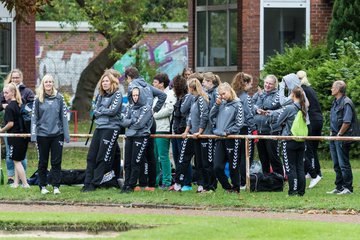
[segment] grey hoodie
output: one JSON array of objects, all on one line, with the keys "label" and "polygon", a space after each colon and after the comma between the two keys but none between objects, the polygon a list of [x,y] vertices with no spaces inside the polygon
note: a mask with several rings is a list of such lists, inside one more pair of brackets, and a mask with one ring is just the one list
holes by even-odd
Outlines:
[{"label": "grey hoodie", "polygon": [[274,90],[268,93],[264,91],[263,93],[259,94],[257,93],[256,99],[257,99],[255,104],[253,108],[254,118],[258,130],[260,134],[270,134],[270,127],[267,121],[269,118],[269,116],[263,115],[258,114],[256,111],[257,109],[270,110],[275,110],[281,108],[280,100],[278,91],[279,90],[275,89]]},{"label": "grey hoodie", "polygon": [[[291,73],[283,77],[283,81],[279,83],[279,90],[280,102],[282,106],[293,103],[292,102],[292,98],[291,100],[290,95],[292,91],[296,86],[300,87],[301,86],[301,82],[297,75],[293,73]],[[285,93],[285,87],[289,88],[288,89],[288,95],[286,98]]]},{"label": "grey hoodie", "polygon": [[125,115],[120,124],[127,129],[125,133],[126,137],[145,137],[150,135],[150,129],[153,123],[152,111],[151,106],[147,101],[146,95],[143,88],[139,88],[139,99],[137,103],[133,102],[131,91],[130,93],[129,102],[130,103],[127,108]]},{"label": "grey hoodie", "polygon": [[219,96],[218,91],[218,87],[213,87],[213,88],[206,91],[208,95],[209,99],[209,108],[211,109],[215,104],[216,100]]},{"label": "grey hoodie", "polygon": [[187,123],[187,126],[190,126],[190,133],[197,133],[199,130],[199,128],[205,129],[204,130],[203,134],[211,134],[211,128],[209,122],[209,105],[202,96],[195,96],[193,102],[191,106],[190,112]]},{"label": "grey hoodie", "polygon": [[256,126],[252,109],[253,107],[252,99],[249,96],[244,90],[238,97],[243,107],[244,115],[244,127],[249,127],[251,131],[253,131],[257,129]]},{"label": "grey hoodie", "polygon": [[269,121],[274,132],[277,132],[282,130],[282,136],[291,136],[291,130],[292,124],[296,116],[296,115],[301,108],[299,103],[294,103],[285,106],[278,112],[280,113],[277,119],[273,118],[272,117]]},{"label": "grey hoodie", "polygon": [[122,104],[122,94],[120,90],[117,90],[116,92],[109,94],[106,93],[104,96],[99,95],[97,99],[96,106],[94,112],[96,127],[96,128],[101,129],[119,129],[120,127],[121,112]]},{"label": "grey hoodie", "polygon": [[67,117],[67,107],[63,97],[61,94],[57,93],[56,96],[51,96],[45,95],[44,101],[42,104],[36,97],[33,107],[32,115],[31,120],[31,141],[36,141],[37,136],[47,137],[51,137],[58,136],[62,134],[64,135],[64,139],[67,143],[70,141],[68,124]]},{"label": "grey hoodie", "polygon": [[210,112],[210,119],[211,123],[215,126],[213,133],[220,136],[232,134],[239,134],[240,130],[243,126],[244,122],[244,113],[242,105],[239,100],[235,100],[228,102],[223,100],[220,105],[215,104],[212,108]]},{"label": "grey hoodie", "polygon": [[156,104],[154,105],[153,110],[154,112],[158,112],[166,101],[167,95],[163,92],[147,83],[143,78],[136,78],[138,79],[133,79],[130,83],[128,87],[128,96],[129,100],[131,97],[131,93],[133,88],[137,87],[138,88],[142,88],[144,89],[143,93],[145,97],[148,100],[146,101],[151,107],[153,104],[154,98],[158,96],[158,100]]}]

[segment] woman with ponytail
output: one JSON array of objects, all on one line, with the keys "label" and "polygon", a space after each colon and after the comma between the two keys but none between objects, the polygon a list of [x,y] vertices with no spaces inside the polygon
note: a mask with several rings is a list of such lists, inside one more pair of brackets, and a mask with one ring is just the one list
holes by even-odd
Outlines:
[{"label": "woman with ponytail", "polygon": [[[4,87],[3,92],[5,100],[8,104],[5,109],[4,120],[5,126],[0,129],[0,133],[22,133],[21,115],[20,110],[22,103],[20,92],[14,83],[9,83]],[[23,188],[31,188],[27,182],[25,171],[23,166],[21,162],[25,157],[27,148],[27,138],[8,137],[9,153],[9,159],[14,162],[15,170],[15,177],[14,182],[11,186],[16,189],[19,185],[19,180],[21,180]]]},{"label": "woman with ponytail", "polygon": [[[283,159],[287,176],[288,176],[289,188],[288,194],[291,196],[295,195],[302,196],[305,194],[305,188],[306,180],[305,182],[304,163],[303,159],[304,157],[305,145],[304,141],[285,140],[282,141],[283,145]],[[273,123],[272,128],[277,129],[281,128],[282,136],[291,136],[292,134],[291,129],[296,116],[299,111],[302,111],[303,121],[306,123],[307,110],[306,109],[305,97],[302,88],[297,86],[292,91],[290,96],[293,102],[292,104],[287,105],[281,109],[280,114],[277,119],[275,123]]]}]

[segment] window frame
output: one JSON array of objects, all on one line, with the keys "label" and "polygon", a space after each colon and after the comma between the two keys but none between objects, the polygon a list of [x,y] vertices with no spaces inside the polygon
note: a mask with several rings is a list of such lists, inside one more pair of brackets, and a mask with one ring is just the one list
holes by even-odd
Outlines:
[{"label": "window frame", "polygon": [[264,29],[264,13],[265,8],[293,8],[291,9],[301,8],[305,9],[305,43],[307,47],[310,43],[310,13],[311,15],[310,8],[310,1],[312,0],[289,0],[285,2],[284,1],[276,0],[261,0],[260,3],[260,54],[259,58],[260,64],[260,69],[261,71],[264,67]]},{"label": "window frame", "polygon": [[[229,65],[231,60],[230,47],[230,10],[234,10],[238,13],[237,3],[230,3],[219,5],[208,5],[208,0],[206,0],[206,5],[197,6],[197,1],[195,1],[195,25],[194,23],[195,29],[195,49],[194,53],[195,57],[195,65],[196,71],[203,72],[209,71],[218,72],[237,71],[237,65],[231,66]],[[209,53],[210,55],[209,46],[209,11],[226,11],[227,17],[226,23],[227,25],[227,47],[226,51],[227,55],[226,59],[227,65],[225,66],[209,66]],[[206,17],[206,22],[205,26],[206,30],[206,40],[205,47],[207,55],[205,59],[205,63],[203,67],[197,66],[198,60],[198,29],[197,20],[198,12],[205,12]]]},{"label": "window frame", "polygon": [[0,22],[1,23],[10,23],[11,25],[11,63],[10,70],[15,68],[16,66],[16,22],[14,21],[15,11],[9,12],[6,9],[3,4],[0,4],[1,11]]}]

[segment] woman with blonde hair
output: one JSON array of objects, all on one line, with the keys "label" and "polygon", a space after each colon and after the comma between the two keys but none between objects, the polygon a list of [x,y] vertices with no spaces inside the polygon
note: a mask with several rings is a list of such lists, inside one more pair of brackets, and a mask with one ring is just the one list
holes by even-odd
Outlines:
[{"label": "woman with blonde hair", "polygon": [[50,191],[46,189],[47,183],[47,170],[49,159],[49,154],[51,151],[51,168],[50,172],[52,177],[53,194],[60,194],[61,169],[62,153],[64,141],[68,142],[70,141],[67,117],[67,107],[63,96],[59,93],[55,87],[55,81],[52,75],[46,74],[42,79],[37,91],[37,96],[34,103],[31,121],[31,142],[36,140],[39,158],[38,168],[39,180],[39,185],[41,194],[46,194]]},{"label": "woman with blonde hair", "polygon": [[[32,109],[32,104],[34,100],[35,96],[34,92],[29,88],[26,87],[23,82],[23,72],[19,69],[13,69],[9,73],[4,81],[4,85],[6,85],[13,82],[18,89],[20,93],[23,106],[21,107],[29,110]],[[10,152],[7,137],[4,137],[4,140],[6,148],[6,163],[8,179],[8,184],[12,184],[14,181],[14,174],[15,176],[14,167],[14,163],[9,157]],[[8,103],[4,97],[3,92],[0,92],[0,111],[4,110],[7,107]],[[29,134],[30,130],[30,121],[24,121],[23,131]],[[24,168],[26,173],[27,164],[26,153],[24,158],[21,162]],[[29,116],[30,119],[30,113]]]},{"label": "woman with blonde hair", "polygon": [[[20,108],[22,104],[21,96],[19,91],[14,83],[9,83],[3,88],[4,97],[8,104],[5,109],[4,121],[5,125],[4,127],[0,129],[0,134],[5,132],[10,133],[22,133],[22,128]],[[25,157],[26,152],[27,148],[27,142],[26,138],[21,138],[13,137],[7,139],[10,151],[9,152],[9,159],[14,162],[15,170],[15,175],[14,182],[11,187],[16,188],[19,186],[19,179],[22,183],[22,187],[27,188],[31,188],[27,182],[25,171],[23,166],[21,162]]]},{"label": "woman with blonde hair", "polygon": [[[244,124],[244,112],[241,103],[237,97],[235,92],[228,83],[221,83],[218,88],[219,96],[216,100],[216,105],[210,110],[210,121],[215,127],[213,131],[214,134],[220,136],[226,136],[232,134],[239,134]],[[216,149],[214,161],[214,167],[216,175],[223,188],[228,192],[240,193],[240,178],[239,165],[240,139],[216,139],[215,147]],[[224,172],[225,166],[228,161],[229,165],[230,176],[232,184],[230,184]],[[228,151],[228,149],[232,149],[232,151]]]},{"label": "woman with blonde hair", "polygon": [[[183,140],[179,161],[179,167],[176,171],[175,184],[168,190],[181,191],[182,187],[181,186],[184,180],[185,173],[187,172],[191,159],[195,154],[195,167],[200,176],[197,182],[198,186],[197,192],[201,193],[215,190],[216,186],[212,185],[215,183],[215,175],[213,169],[212,148],[212,144],[209,143],[209,139],[197,139],[202,134],[211,134],[211,126],[208,119],[209,113],[209,99],[199,80],[193,78],[189,80],[188,89],[189,93],[193,95],[194,98],[191,106],[190,113],[187,123],[187,126],[183,134],[184,142]],[[193,138],[189,138],[186,136],[190,133],[192,134]]]},{"label": "woman with blonde hair", "polygon": [[119,89],[119,81],[114,75],[113,70],[106,70],[99,80],[98,88],[99,92],[94,112],[96,126],[90,146],[87,158],[86,177],[85,175],[84,187],[80,190],[83,192],[95,191],[100,185],[105,186],[113,186],[117,180],[113,165],[115,156],[115,152],[120,128],[121,111],[122,103],[122,95]]},{"label": "woman with blonde hair", "polygon": [[[309,103],[308,113],[310,124],[308,124],[309,136],[321,136],[322,129],[323,125],[323,117],[319,100],[315,91],[310,85],[306,72],[301,70],[297,72],[297,76],[301,82],[301,87],[305,93]],[[311,141],[305,141],[306,146],[305,155],[305,173],[309,174],[311,178],[309,188],[313,188],[318,184],[322,177],[318,155],[317,151],[319,143],[319,140],[313,140]]]}]

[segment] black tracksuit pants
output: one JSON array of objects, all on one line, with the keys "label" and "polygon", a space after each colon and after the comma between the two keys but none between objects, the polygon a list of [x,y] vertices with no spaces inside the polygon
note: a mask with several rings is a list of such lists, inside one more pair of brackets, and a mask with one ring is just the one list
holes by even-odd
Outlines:
[{"label": "black tracksuit pants", "polygon": [[96,187],[104,184],[105,185],[111,181],[116,181],[115,173],[113,164],[114,164],[116,146],[118,145],[117,141],[119,133],[119,130],[113,129],[95,129],[87,157],[87,161],[86,174],[84,183],[86,187],[91,184]]},{"label": "black tracksuit pants", "polygon": [[61,171],[62,153],[64,141],[64,135],[58,135],[60,136],[48,137],[37,136],[37,146],[39,158],[38,168],[39,180],[39,188],[44,187],[48,184],[47,179],[47,171],[49,159],[49,155],[51,151],[51,168],[50,172],[52,181],[53,182],[49,183],[55,187],[60,187],[61,177]]},{"label": "black tracksuit pants", "polygon": [[264,139],[259,139],[258,145],[258,150],[259,156],[262,166],[263,173],[269,173],[270,171],[270,167],[271,165],[273,171],[283,176],[284,176],[284,172],[282,163],[280,157],[278,140]]},{"label": "black tracksuit pants", "polygon": [[179,160],[179,167],[176,171],[176,175],[175,180],[176,183],[183,184],[183,182],[192,158],[195,153],[195,164],[196,172],[200,173],[197,183],[202,186],[206,190],[215,190],[216,186],[213,185],[217,182],[215,176],[213,169],[213,148],[212,139],[195,139],[187,138],[183,140]]},{"label": "black tracksuit pants", "polygon": [[[306,148],[305,153],[305,173],[309,173],[310,174],[312,178],[316,178],[317,174],[321,176],[321,172],[318,154],[317,152],[318,146],[320,141],[316,140],[312,140],[310,141],[305,141]],[[308,136],[321,136],[322,129],[323,125],[323,121],[311,121],[311,123],[308,127],[309,132]]]},{"label": "black tracksuit pants", "polygon": [[288,195],[298,195],[303,196],[305,193],[305,185],[306,183],[304,169],[304,160],[305,142],[297,142],[293,140],[288,141],[283,141],[283,153],[285,169],[286,173],[288,177],[289,188]]},{"label": "black tracksuit pants", "polygon": [[[134,189],[141,175],[141,171],[142,166],[144,166],[146,150],[149,142],[149,136],[144,137],[127,137],[125,144],[125,164],[124,162],[125,177],[124,186]],[[141,186],[141,182],[140,185]]]},{"label": "black tracksuit pants", "polygon": [[[155,139],[153,138],[149,138],[148,141],[146,150],[145,154],[145,158],[141,167],[140,180],[140,185],[143,186],[155,187],[156,183],[156,162],[154,150],[155,148]],[[151,135],[156,133],[156,123],[155,119],[153,119],[153,123],[151,127],[150,131]]]},{"label": "black tracksuit pants", "polygon": [[[223,189],[227,190],[232,189],[239,191],[240,189],[240,179],[239,158],[239,154],[241,142],[240,139],[230,139],[226,140],[216,140],[216,148],[214,168],[218,180],[221,184]],[[227,177],[224,172],[225,166],[228,161],[229,165],[229,169],[231,181],[231,186]]]}]

